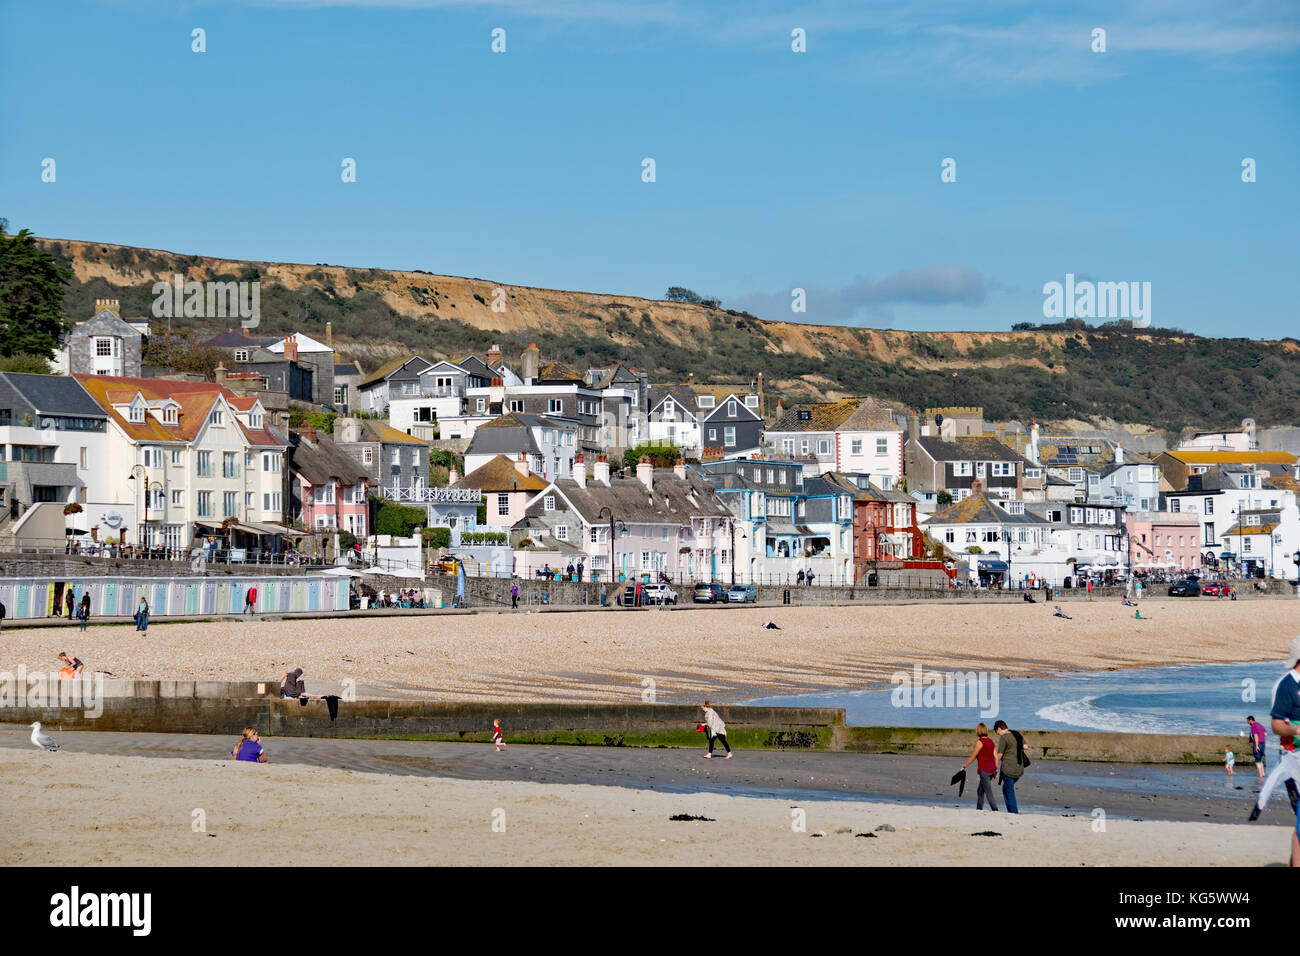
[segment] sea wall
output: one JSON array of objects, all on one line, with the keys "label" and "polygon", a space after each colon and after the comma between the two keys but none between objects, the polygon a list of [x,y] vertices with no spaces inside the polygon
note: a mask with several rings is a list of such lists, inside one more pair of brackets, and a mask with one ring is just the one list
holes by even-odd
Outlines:
[{"label": "sea wall", "polygon": [[[214,682],[134,682],[130,690],[142,696],[102,696],[95,700],[30,699],[10,693],[0,701],[0,721],[21,725],[40,720],[49,731],[72,730],[236,735],[250,725],[271,736],[489,742],[494,719],[500,719],[511,744],[698,747],[704,738],[696,729],[701,714],[697,705],[646,704],[514,703],[387,700],[338,701],[337,717],[330,719],[327,701],[278,699],[273,682],[244,682],[222,689]],[[971,729],[846,727],[842,708],[721,706],[716,709],[727,725],[729,743],[740,749],[787,749],[869,753],[910,753],[965,758],[974,741]],[[1022,730],[1032,759],[1169,764],[1220,764],[1225,744],[1240,749],[1240,738],[1188,735],[1124,734],[1058,730]]]}]

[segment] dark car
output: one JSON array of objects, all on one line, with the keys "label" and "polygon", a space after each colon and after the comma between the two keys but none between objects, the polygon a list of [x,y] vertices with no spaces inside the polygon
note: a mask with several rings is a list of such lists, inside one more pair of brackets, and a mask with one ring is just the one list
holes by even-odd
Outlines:
[{"label": "dark car", "polygon": [[693,603],[727,603],[727,592],[719,583],[700,583],[695,586],[693,593]]},{"label": "dark car", "polygon": [[1201,592],[1201,587],[1195,580],[1185,579],[1176,582],[1169,587],[1168,592],[1168,596],[1200,596]]}]

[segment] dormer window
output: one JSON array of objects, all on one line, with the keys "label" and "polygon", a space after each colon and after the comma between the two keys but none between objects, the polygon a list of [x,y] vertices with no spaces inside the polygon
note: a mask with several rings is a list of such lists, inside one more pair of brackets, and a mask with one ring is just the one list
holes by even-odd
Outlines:
[{"label": "dormer window", "polygon": [[130,422],[134,424],[143,424],[145,419],[145,413],[143,403],[135,402],[130,406],[128,416]]},{"label": "dormer window", "polygon": [[250,414],[250,427],[258,429],[262,428],[262,414],[254,412]]},{"label": "dormer window", "polygon": [[708,395],[702,395],[698,397],[698,404],[701,409],[710,409],[715,407],[715,400],[714,396]]},{"label": "dormer window", "polygon": [[178,413],[175,406],[168,406],[163,409],[163,420],[165,424],[172,425],[178,424]]},{"label": "dormer window", "polygon": [[236,349],[234,352],[234,360],[237,362],[247,362],[249,357],[248,349]]}]

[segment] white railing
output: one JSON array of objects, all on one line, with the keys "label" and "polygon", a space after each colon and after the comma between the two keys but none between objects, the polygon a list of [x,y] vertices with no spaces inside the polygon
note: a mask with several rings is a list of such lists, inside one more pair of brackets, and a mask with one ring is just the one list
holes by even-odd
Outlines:
[{"label": "white railing", "polygon": [[469,503],[478,504],[482,502],[482,493],[480,489],[462,488],[454,488],[439,486],[426,486],[419,482],[408,487],[392,486],[385,491],[385,497],[398,502],[406,501],[424,503]]}]

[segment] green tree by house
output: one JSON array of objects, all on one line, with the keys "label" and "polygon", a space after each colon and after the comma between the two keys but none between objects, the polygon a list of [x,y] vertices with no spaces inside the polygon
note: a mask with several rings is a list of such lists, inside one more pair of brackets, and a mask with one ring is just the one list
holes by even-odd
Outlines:
[{"label": "green tree by house", "polygon": [[672,467],[678,459],[682,457],[681,453],[675,444],[667,443],[645,442],[624,452],[624,466],[634,471],[641,457],[647,457],[655,467]]},{"label": "green tree by house", "polygon": [[30,231],[25,229],[13,236],[7,235],[8,221],[0,218],[0,356],[32,355],[50,359],[69,325],[64,318],[63,305],[65,287],[72,276],[71,270],[60,266],[51,254],[38,248]]}]

